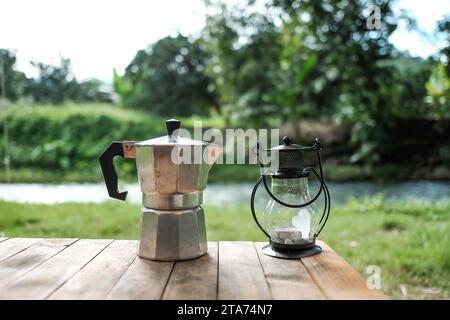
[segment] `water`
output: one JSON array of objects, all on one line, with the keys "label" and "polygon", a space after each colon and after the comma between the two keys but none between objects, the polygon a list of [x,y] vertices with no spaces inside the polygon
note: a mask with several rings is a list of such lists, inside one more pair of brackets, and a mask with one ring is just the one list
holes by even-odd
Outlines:
[{"label": "water", "polygon": [[[450,182],[418,181],[420,182],[405,182],[380,185],[370,182],[328,183],[333,205],[345,203],[349,197],[361,198],[367,196],[382,194],[388,201],[415,199],[427,201],[450,201]],[[92,202],[99,203],[109,199],[104,184],[60,184],[56,185],[48,184],[0,184],[0,199],[25,203],[39,203],[50,204],[66,202]],[[238,204],[248,204],[253,186],[251,183],[234,183],[230,184],[209,184],[204,195],[204,204],[227,206]],[[141,203],[141,195],[138,184],[124,186],[120,190],[129,190],[127,201]],[[256,197],[257,204],[264,204],[269,200],[265,194],[262,186]],[[311,195],[317,190],[317,184],[313,184],[311,188]]]}]

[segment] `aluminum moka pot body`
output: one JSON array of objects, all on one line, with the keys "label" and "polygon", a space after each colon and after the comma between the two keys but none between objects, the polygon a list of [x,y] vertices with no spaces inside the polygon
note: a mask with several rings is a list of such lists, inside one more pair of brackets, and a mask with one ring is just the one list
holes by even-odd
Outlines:
[{"label": "aluminum moka pot body", "polygon": [[168,135],[140,142],[127,141],[123,142],[113,142],[100,158],[101,165],[109,195],[113,198],[125,200],[127,193],[117,191],[117,176],[112,163],[113,157],[117,155],[127,158],[135,158],[140,187],[142,194],[142,220],[138,256],[148,259],[166,261],[175,261],[195,258],[206,253],[207,247],[204,213],[202,206],[204,189],[206,188],[209,170],[221,153],[221,148],[217,145],[177,136],[177,130],[180,126],[180,121],[171,119],[166,121]]},{"label": "aluminum moka pot body", "polygon": [[[182,138],[178,138],[176,143],[171,142],[168,136],[138,143],[135,144],[136,150],[136,159],[137,169],[140,187],[143,195],[143,205],[148,208],[169,210],[191,208],[202,204],[202,197],[204,189],[206,188],[209,171],[217,156],[220,152],[218,148],[202,142],[198,142]],[[206,160],[191,159],[187,161],[188,157],[205,154]],[[186,152],[192,156],[185,156]]]}]

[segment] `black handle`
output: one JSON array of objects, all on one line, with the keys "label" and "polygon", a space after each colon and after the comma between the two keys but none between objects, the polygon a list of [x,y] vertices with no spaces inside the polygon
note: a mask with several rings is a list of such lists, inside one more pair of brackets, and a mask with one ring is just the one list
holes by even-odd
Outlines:
[{"label": "black handle", "polygon": [[174,131],[180,128],[181,123],[182,122],[176,119],[168,119],[170,120],[166,120],[166,126],[169,138],[170,138],[171,141],[177,140],[175,136],[173,136]]},{"label": "black handle", "polygon": [[119,156],[124,157],[124,151],[122,142],[113,141],[110,145],[103,153],[99,158],[100,163],[105,182],[109,196],[113,198],[125,201],[128,191],[120,192],[118,190],[118,177],[113,162],[114,156]]}]

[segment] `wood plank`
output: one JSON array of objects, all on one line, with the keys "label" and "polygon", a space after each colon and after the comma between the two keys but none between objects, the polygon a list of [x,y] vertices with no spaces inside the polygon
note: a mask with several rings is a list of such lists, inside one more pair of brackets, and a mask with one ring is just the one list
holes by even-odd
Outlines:
[{"label": "wood plank", "polygon": [[8,239],[8,237],[0,237],[0,242],[2,242]]},{"label": "wood plank", "polygon": [[172,271],[174,264],[173,262],[162,262],[143,259],[139,257],[136,257],[133,262],[108,295],[106,299],[129,299],[136,300],[153,299],[151,300],[160,299]]},{"label": "wood plank", "polygon": [[49,297],[49,299],[57,299],[61,300],[74,299],[104,299],[126,270],[136,257],[137,245],[137,241],[133,240],[116,240],[114,241],[68,281]]},{"label": "wood plank", "polygon": [[78,239],[45,239],[1,262],[0,263],[0,287],[4,286],[25,274],[64,249],[76,241]]},{"label": "wood plank", "polygon": [[9,239],[4,241],[0,243],[0,262],[7,259],[12,256],[22,251],[38,242],[43,239],[37,238],[11,238]]},{"label": "wood plank", "polygon": [[317,286],[299,259],[290,260],[271,257],[266,255],[261,251],[263,246],[267,245],[267,242],[256,242],[255,246],[257,250],[273,299],[297,300],[316,299],[323,299],[325,298],[323,294]]},{"label": "wood plank", "polygon": [[60,253],[48,260],[18,279],[8,285],[4,289],[0,291],[0,299],[45,299],[75,274],[82,268],[107,246],[111,243],[112,240],[85,240],[83,239],[76,242]]},{"label": "wood plank", "polygon": [[246,299],[250,300],[263,299],[271,299],[270,291],[261,265],[254,244],[248,241],[221,241],[219,244],[219,265],[218,288],[218,299],[228,299],[232,300],[239,299]]},{"label": "wood plank", "polygon": [[163,299],[180,300],[203,300],[208,299],[213,300],[217,299],[217,283],[218,261],[218,244],[214,242],[208,242],[208,253],[197,259],[176,262],[168,283],[164,292]]},{"label": "wood plank", "polygon": [[387,299],[387,297],[379,291],[368,289],[365,279],[351,266],[327,245],[323,241],[318,241],[318,245],[322,246],[323,252],[317,255],[301,259],[303,264],[311,275],[314,280],[328,299]]}]

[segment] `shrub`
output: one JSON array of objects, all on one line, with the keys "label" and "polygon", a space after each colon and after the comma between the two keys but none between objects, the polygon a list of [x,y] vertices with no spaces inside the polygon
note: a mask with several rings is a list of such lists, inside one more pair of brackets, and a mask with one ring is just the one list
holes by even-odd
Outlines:
[{"label": "shrub", "polygon": [[[71,105],[57,107],[53,106],[25,107],[15,105],[7,110],[0,113],[0,129],[3,134],[5,122],[8,129],[10,158],[13,167],[35,167],[47,169],[68,170],[88,170],[92,167],[98,168],[97,158],[113,140],[142,140],[165,134],[165,128],[163,119],[151,115],[104,105],[83,105],[83,106]],[[6,144],[2,143],[0,149],[0,157],[4,157]]]}]

